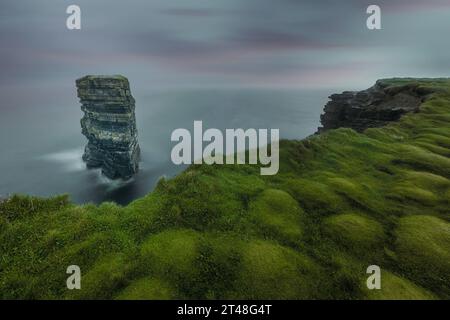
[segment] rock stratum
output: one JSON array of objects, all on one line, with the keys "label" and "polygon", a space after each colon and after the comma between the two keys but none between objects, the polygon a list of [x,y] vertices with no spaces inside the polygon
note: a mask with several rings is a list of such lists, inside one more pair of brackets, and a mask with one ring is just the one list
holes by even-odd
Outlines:
[{"label": "rock stratum", "polygon": [[97,76],[89,75],[76,80],[77,91],[84,115],[81,121],[82,132],[88,140],[83,158],[89,168],[101,168],[104,175],[111,179],[121,178],[126,179],[134,175],[138,170],[140,155],[140,148],[138,143],[135,114],[135,101],[131,94],[128,79],[122,76]]},{"label": "rock stratum", "polygon": [[375,85],[368,89],[361,91],[345,91],[340,94],[334,94],[330,96],[330,101],[324,106],[324,112],[321,116],[321,121],[322,127],[319,127],[317,133],[342,127],[351,128],[359,132],[361,132],[368,128],[381,127],[393,121],[398,121],[403,114],[411,112],[417,112],[419,107],[430,95],[433,91],[423,88],[417,83],[410,83],[399,85],[392,85],[388,82],[382,80],[378,80]]}]

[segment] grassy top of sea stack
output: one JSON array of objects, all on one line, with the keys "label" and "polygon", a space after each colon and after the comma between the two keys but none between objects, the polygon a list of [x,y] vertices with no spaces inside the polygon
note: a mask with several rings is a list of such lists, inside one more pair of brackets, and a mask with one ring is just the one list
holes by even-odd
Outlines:
[{"label": "grassy top of sea stack", "polygon": [[[124,207],[112,203],[77,205],[71,203],[66,196],[45,199],[16,195],[0,204],[0,298],[173,299],[255,298],[300,299],[450,299],[450,125],[450,81],[446,79],[382,79],[388,87],[413,83],[435,93],[420,106],[419,112],[404,115],[399,121],[380,128],[373,128],[360,133],[344,128],[333,130],[299,141],[282,141],[280,147],[280,172],[274,176],[261,176],[257,165],[215,166],[195,165],[171,180],[160,180],[154,192]],[[66,267],[73,264],[79,265],[82,272],[82,290],[66,290]],[[367,266],[376,264],[382,269],[382,290],[371,291],[366,288]]]}]

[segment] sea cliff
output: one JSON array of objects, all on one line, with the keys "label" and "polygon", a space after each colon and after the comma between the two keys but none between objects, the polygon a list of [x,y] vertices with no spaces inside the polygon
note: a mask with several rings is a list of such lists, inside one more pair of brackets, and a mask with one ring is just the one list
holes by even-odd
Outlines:
[{"label": "sea cliff", "polygon": [[[0,203],[0,299],[25,299],[450,299],[450,79],[391,79],[382,81],[388,90],[412,85],[415,92],[434,92],[418,106],[415,101],[411,111],[384,126],[356,131],[350,128],[331,129],[303,140],[280,141],[280,172],[274,176],[260,176],[258,165],[194,165],[171,180],[161,179],[154,191],[126,206],[119,206],[113,203],[74,205],[64,195],[48,199],[16,195]],[[66,290],[66,267],[77,264],[82,271],[81,290]],[[369,290],[366,285],[370,265],[381,267],[381,290]]]},{"label": "sea cliff", "polygon": [[368,128],[380,127],[394,121],[398,121],[401,116],[410,112],[417,112],[419,107],[434,91],[430,88],[424,88],[414,81],[392,85],[389,81],[379,80],[376,84],[368,89],[360,91],[348,91],[338,94],[334,94],[330,96],[330,100],[324,108],[324,112],[321,116],[322,127],[318,128],[319,133],[327,130],[341,128],[351,128],[357,131],[361,132]]}]

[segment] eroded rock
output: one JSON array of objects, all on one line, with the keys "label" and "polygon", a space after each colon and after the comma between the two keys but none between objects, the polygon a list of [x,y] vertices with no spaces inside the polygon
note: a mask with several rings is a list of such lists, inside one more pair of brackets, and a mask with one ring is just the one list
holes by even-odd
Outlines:
[{"label": "eroded rock", "polygon": [[379,80],[374,86],[366,90],[360,91],[346,91],[340,94],[334,94],[329,97],[331,99],[324,108],[324,114],[321,115],[321,121],[322,127],[318,127],[318,134],[327,130],[343,127],[351,128],[359,132],[361,132],[368,128],[379,127],[383,126],[393,121],[398,121],[403,114],[410,112],[416,112],[422,103],[432,92],[423,88],[416,84],[412,83],[401,85],[391,85],[387,82]]},{"label": "eroded rock", "polygon": [[140,152],[137,136],[135,113],[135,101],[131,94],[128,79],[122,76],[96,76],[90,75],[76,80],[77,91],[84,115],[81,121],[82,132],[88,139],[83,158],[88,167],[100,167],[104,175],[112,179],[122,178],[128,179],[138,171]]}]

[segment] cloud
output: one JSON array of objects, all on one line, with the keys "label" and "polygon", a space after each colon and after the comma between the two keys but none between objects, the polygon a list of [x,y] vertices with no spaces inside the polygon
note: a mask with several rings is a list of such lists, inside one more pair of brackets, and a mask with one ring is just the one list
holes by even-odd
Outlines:
[{"label": "cloud", "polygon": [[82,31],[69,31],[65,29],[66,3],[54,0],[22,1],[5,0],[0,2],[0,71],[0,85],[9,87],[28,85],[73,85],[73,80],[84,73],[122,73],[136,80],[140,86],[174,86],[233,85],[237,86],[270,85],[292,84],[294,78],[300,86],[309,76],[317,86],[335,85],[334,77],[343,82],[373,81],[381,76],[392,74],[399,77],[409,70],[425,75],[436,75],[443,65],[450,65],[450,44],[443,40],[450,23],[450,3],[446,0],[378,0],[382,10],[383,30],[370,32],[365,28],[366,8],[373,1],[359,0],[336,1],[260,0],[137,0],[125,2],[117,0],[77,0],[82,10]]},{"label": "cloud", "polygon": [[195,18],[202,17],[212,17],[223,14],[225,12],[221,11],[208,9],[202,9],[182,8],[174,8],[170,9],[167,9],[161,10],[161,13],[166,15],[180,17],[191,17]]}]

